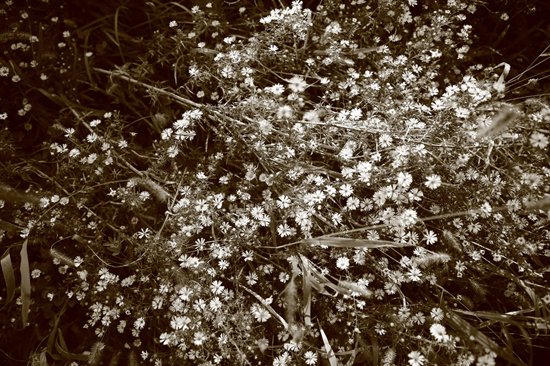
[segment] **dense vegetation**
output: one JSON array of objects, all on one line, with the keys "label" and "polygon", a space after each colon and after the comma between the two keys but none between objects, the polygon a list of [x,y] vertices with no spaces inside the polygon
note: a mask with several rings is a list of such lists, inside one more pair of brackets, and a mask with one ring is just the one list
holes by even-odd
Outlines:
[{"label": "dense vegetation", "polygon": [[129,1],[6,0],[0,6],[0,192],[1,313],[0,357],[2,364],[57,365],[412,365],[527,365],[549,355],[550,263],[550,117],[548,69],[550,26],[547,1],[395,0],[252,1]]}]

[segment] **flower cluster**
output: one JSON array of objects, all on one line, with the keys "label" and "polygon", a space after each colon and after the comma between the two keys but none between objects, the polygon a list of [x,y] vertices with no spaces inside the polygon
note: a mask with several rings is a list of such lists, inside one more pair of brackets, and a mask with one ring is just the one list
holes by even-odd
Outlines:
[{"label": "flower cluster", "polygon": [[[520,105],[502,97],[508,86],[494,78],[492,68],[481,65],[468,66],[474,28],[466,23],[476,12],[475,5],[460,1],[420,4],[413,0],[344,2],[329,0],[311,10],[298,1],[284,9],[255,9],[250,1],[239,5],[214,2],[189,7],[161,1],[148,3],[139,32],[120,9],[105,5],[119,23],[112,33],[106,31],[108,16],[98,20],[104,32],[96,35],[96,25],[40,18],[39,24],[0,35],[0,43],[11,44],[10,62],[0,61],[0,82],[37,86],[15,101],[16,110],[0,110],[0,118],[21,144],[37,122],[42,143],[5,176],[29,183],[24,192],[1,186],[0,241],[8,250],[1,260],[4,275],[20,260],[22,296],[9,306],[9,321],[30,306],[28,321],[36,323],[40,334],[52,329],[43,319],[55,319],[55,331],[40,353],[95,363],[122,358],[159,365],[173,363],[208,365],[226,364],[315,365],[324,362],[350,364],[377,358],[382,365],[448,365],[495,364],[497,355],[519,364],[527,354],[501,348],[501,329],[493,321],[537,328],[544,326],[544,318],[525,320],[524,311],[549,302],[544,263],[550,255],[548,142],[550,107],[544,98],[532,97]],[[10,118],[29,118],[36,112],[35,93],[62,107],[47,127],[30,118],[22,128]],[[77,103],[66,95],[68,86],[53,86],[60,74],[92,89],[82,91]],[[72,49],[75,63],[54,64],[54,55]],[[54,44],[34,47],[55,30]],[[27,294],[26,277],[32,278],[32,303]],[[75,326],[60,326],[68,311]],[[34,11],[16,14],[23,19],[39,17]],[[82,344],[64,341],[81,338]]]}]

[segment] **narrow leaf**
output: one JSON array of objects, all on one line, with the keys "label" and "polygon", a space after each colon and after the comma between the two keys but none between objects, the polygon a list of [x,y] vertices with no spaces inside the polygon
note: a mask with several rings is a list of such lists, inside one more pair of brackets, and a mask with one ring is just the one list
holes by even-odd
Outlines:
[{"label": "narrow leaf", "polygon": [[501,133],[517,118],[518,114],[516,110],[509,107],[505,106],[493,119],[491,124],[486,127],[478,129],[477,134],[478,139],[489,136],[495,136]]},{"label": "narrow leaf", "polygon": [[376,366],[378,365],[379,352],[379,348],[377,336],[371,335],[371,339],[373,347],[373,365]]},{"label": "narrow leaf", "polygon": [[526,203],[526,207],[527,211],[532,212],[536,212],[539,210],[548,211],[550,208],[550,194],[546,194],[544,197],[536,201],[531,201]]},{"label": "narrow leaf", "polygon": [[28,239],[26,239],[23,244],[20,254],[21,254],[21,261],[20,265],[21,279],[21,288],[22,310],[22,316],[23,328],[27,327],[26,326],[30,304],[31,296],[30,271],[27,248]]},{"label": "narrow leaf", "polygon": [[342,247],[351,248],[360,247],[369,248],[392,247],[401,247],[406,245],[394,242],[381,240],[369,240],[355,239],[335,237],[322,237],[318,238],[305,239],[301,243],[312,245],[321,245],[333,247]]},{"label": "narrow leaf", "polygon": [[358,336],[356,336],[356,340],[354,349],[353,350],[351,355],[346,364],[346,366],[353,366],[354,363],[357,356],[359,352],[358,351],[359,345]]},{"label": "narrow leaf", "polygon": [[24,229],[23,227],[22,227],[6,221],[0,220],[0,229],[10,232],[18,232]]},{"label": "narrow leaf", "polygon": [[67,298],[61,310],[55,315],[54,322],[54,326],[52,331],[48,339],[47,346],[47,351],[50,356],[55,359],[59,359],[59,356],[53,354],[53,349],[54,343],[56,336],[60,319],[63,314],[64,314],[69,298]]},{"label": "narrow leaf", "polygon": [[289,328],[288,324],[286,322],[270,305],[266,303],[264,299],[253,291],[244,286],[242,286],[242,287],[256,298],[273,316],[284,326],[285,330],[288,330]]},{"label": "narrow leaf", "polygon": [[5,282],[6,282],[7,294],[7,301],[4,305],[0,310],[7,306],[12,300],[14,296],[15,290],[15,277],[10,255],[10,249],[8,248],[4,253],[0,262]]},{"label": "narrow leaf", "polygon": [[337,366],[337,360],[335,355],[332,349],[328,339],[325,333],[320,324],[319,323],[319,327],[322,338],[329,361],[331,366]]},{"label": "narrow leaf", "polygon": [[303,285],[303,293],[304,315],[304,321],[306,326],[310,326],[311,324],[311,277],[309,273],[309,270],[301,255],[300,258],[302,261]]},{"label": "narrow leaf", "polygon": [[505,90],[505,78],[507,77],[510,70],[510,65],[504,62],[492,68],[495,69],[499,67],[504,66],[503,72],[502,73],[498,80],[493,85],[494,89],[499,93],[503,93]]},{"label": "narrow leaf", "polygon": [[74,360],[87,361],[89,357],[88,355],[80,354],[69,353],[67,350],[67,347],[63,337],[60,329],[58,329],[59,337],[55,344],[55,346],[58,352],[64,357],[70,360]]},{"label": "narrow leaf", "polygon": [[[307,268],[310,274],[309,281],[312,287],[321,294],[322,294],[334,297],[339,294],[346,295],[350,295],[351,291],[346,288],[337,285],[328,280],[325,276],[311,265],[309,260],[302,256],[302,261]],[[325,286],[330,288],[335,291],[334,295],[326,290]]]},{"label": "narrow leaf", "polygon": [[61,349],[68,352],[68,348],[65,341],[63,336],[62,331],[61,329],[58,329],[58,337],[57,341],[61,347]]},{"label": "narrow leaf", "polygon": [[73,239],[77,241],[82,244],[87,245],[88,243],[88,241],[83,238],[79,235],[78,234],[74,234],[72,238]]},{"label": "narrow leaf", "polygon": [[524,366],[526,364],[516,358],[511,354],[497,345],[495,342],[483,334],[453,311],[449,310],[447,313],[450,326],[458,332],[463,333],[468,337],[471,337],[483,347],[488,349],[494,352],[499,356],[506,360],[519,366]]}]

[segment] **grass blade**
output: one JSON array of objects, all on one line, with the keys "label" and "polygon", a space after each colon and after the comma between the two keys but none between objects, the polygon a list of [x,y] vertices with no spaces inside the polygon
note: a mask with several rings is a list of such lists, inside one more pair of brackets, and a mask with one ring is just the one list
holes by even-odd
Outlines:
[{"label": "grass blade", "polygon": [[333,247],[350,248],[355,248],[359,247],[368,248],[393,247],[401,247],[405,245],[394,242],[381,240],[371,240],[355,239],[336,237],[321,237],[317,238],[306,239],[302,241],[302,243],[312,245],[321,245]]},{"label": "grass blade", "polygon": [[280,322],[284,327],[288,331],[289,327],[286,321],[268,304],[257,294],[253,291],[243,286],[242,287],[251,294]]},{"label": "grass blade", "polygon": [[519,366],[526,366],[526,364],[516,358],[506,350],[505,350],[498,346],[495,342],[479,331],[468,322],[463,319],[453,311],[450,310],[447,312],[449,323],[457,332],[465,334],[468,338],[471,337],[482,346],[494,352],[499,356],[509,362]]},{"label": "grass blade", "polygon": [[68,296],[62,308],[55,316],[53,329],[50,334],[47,343],[47,353],[53,358],[57,360],[60,359],[60,355],[53,354],[53,348],[61,316],[64,314],[69,299]]},{"label": "grass blade", "polygon": [[27,249],[28,239],[26,239],[23,244],[20,254],[21,254],[21,261],[20,265],[21,277],[21,288],[22,310],[22,314],[23,328],[27,327],[26,326],[27,320],[30,304],[31,296],[30,271]]},{"label": "grass blade", "polygon": [[311,276],[305,261],[306,260],[303,256],[299,256],[302,262],[303,284],[303,291],[304,317],[304,321],[306,326],[311,326],[311,287],[312,289],[311,280]]},{"label": "grass blade", "polygon": [[[309,278],[309,282],[314,289],[321,294],[327,295],[328,296],[335,297],[339,294],[346,295],[350,295],[351,291],[343,287],[337,285],[328,280],[325,276],[313,267],[308,259],[302,256],[302,261],[307,269],[311,275]],[[325,285],[336,292],[332,294],[326,290]]]},{"label": "grass blade", "polygon": [[319,327],[320,331],[327,355],[328,358],[331,366],[337,366],[338,364],[336,357],[332,349],[328,339],[325,333],[320,324],[319,323]]},{"label": "grass blade", "polygon": [[89,357],[88,355],[80,354],[69,353],[67,347],[66,343],[63,337],[61,329],[58,329],[58,338],[55,343],[55,346],[58,352],[64,357],[70,360],[73,360],[88,361]]},{"label": "grass blade", "polygon": [[5,305],[0,309],[1,310],[9,304],[12,300],[14,296],[15,290],[15,277],[12,262],[11,263],[10,249],[8,248],[4,253],[0,262],[5,282],[6,282],[7,294],[7,301]]},{"label": "grass blade", "polygon": [[4,221],[0,219],[0,229],[3,230],[10,232],[18,232],[24,229],[23,227],[19,226],[9,222]]}]

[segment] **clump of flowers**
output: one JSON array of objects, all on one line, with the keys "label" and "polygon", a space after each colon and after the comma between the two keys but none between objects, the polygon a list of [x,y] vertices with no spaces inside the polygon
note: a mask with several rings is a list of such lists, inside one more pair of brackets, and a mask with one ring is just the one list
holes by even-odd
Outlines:
[{"label": "clump of flowers", "polygon": [[[383,365],[494,364],[497,357],[519,365],[529,355],[504,348],[494,321],[537,328],[544,320],[536,308],[528,323],[525,309],[548,305],[544,264],[550,252],[547,151],[550,109],[545,98],[532,98],[518,106],[501,97],[507,85],[493,81],[489,67],[468,64],[472,28],[467,23],[476,6],[455,0],[442,5],[412,1],[386,2],[354,1],[349,4],[334,0],[309,10],[296,0],[287,8],[255,13],[252,6],[214,2],[189,8],[177,3],[151,2],[143,20],[149,30],[139,34],[122,19],[107,44],[100,35],[91,36],[90,24],[62,35],[68,43],[90,45],[107,61],[84,54],[81,78],[115,106],[100,106],[83,90],[90,107],[73,103],[59,90],[37,88],[40,95],[63,106],[49,128],[36,158],[23,159],[7,178],[30,182],[24,193],[2,187],[0,206],[7,215],[0,222],[0,243],[6,247],[1,266],[15,280],[14,263],[20,262],[21,297],[9,305],[9,320],[20,315],[49,339],[32,356],[96,363],[126,359],[133,364],[261,364],[274,365],[379,362]],[[49,59],[32,48],[30,43],[12,47],[36,58],[36,68],[48,78]],[[18,83],[14,60],[0,70],[7,83]],[[149,50],[141,57],[123,50],[134,43]],[[23,99],[20,117],[33,110],[28,99]],[[2,39],[18,40],[24,36],[10,33]],[[5,329],[18,329],[14,322],[4,322]],[[123,11],[110,9],[117,19]]]}]

